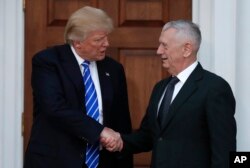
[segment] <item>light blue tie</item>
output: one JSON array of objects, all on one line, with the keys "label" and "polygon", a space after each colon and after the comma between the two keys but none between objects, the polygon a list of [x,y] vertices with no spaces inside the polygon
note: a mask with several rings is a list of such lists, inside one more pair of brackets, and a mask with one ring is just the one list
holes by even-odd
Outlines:
[{"label": "light blue tie", "polygon": [[[89,64],[90,62],[85,60],[82,64],[83,68],[84,66],[83,77],[85,88],[85,104],[87,112],[87,115],[91,117],[97,121],[99,121],[99,114],[98,101],[96,92],[94,84],[90,74]],[[87,144],[86,155],[86,160],[85,162],[88,167],[89,168],[95,168],[98,166],[99,160],[99,142],[94,143],[96,144],[90,145],[92,144]]]}]

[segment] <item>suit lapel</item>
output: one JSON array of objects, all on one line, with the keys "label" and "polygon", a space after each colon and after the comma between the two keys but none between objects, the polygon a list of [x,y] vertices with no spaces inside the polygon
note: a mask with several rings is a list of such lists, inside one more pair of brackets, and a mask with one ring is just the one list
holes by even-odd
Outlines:
[{"label": "suit lapel", "polygon": [[[110,111],[112,110],[109,110],[109,103],[107,102],[114,102],[112,101],[113,97],[113,90],[111,82],[112,75],[111,72],[108,71],[106,63],[107,60],[105,58],[104,60],[95,62],[97,63],[97,65],[98,73],[100,85],[102,98],[103,114],[103,119],[108,119],[109,114],[106,113]],[[104,124],[108,121],[104,120]]]},{"label": "suit lapel", "polygon": [[191,74],[179,92],[173,101],[169,109],[169,111],[164,121],[164,126],[162,131],[166,129],[169,123],[174,117],[178,112],[179,109],[188,99],[194,93],[198,87],[197,85],[197,81],[201,79],[203,74],[203,69],[201,65],[199,64],[198,64],[194,71]]},{"label": "suit lapel", "polygon": [[84,85],[82,75],[77,61],[72,51],[71,50],[69,45],[62,45],[64,46],[60,46],[56,47],[56,48],[60,55],[60,59],[62,66],[65,71],[65,75],[68,76],[74,85],[77,91],[79,97],[79,101],[84,102]]}]

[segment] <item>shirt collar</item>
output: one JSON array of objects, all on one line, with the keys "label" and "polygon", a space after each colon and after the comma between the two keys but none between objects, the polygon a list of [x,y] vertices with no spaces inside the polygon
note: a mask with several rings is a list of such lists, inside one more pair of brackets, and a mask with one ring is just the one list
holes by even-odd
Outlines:
[{"label": "shirt collar", "polygon": [[80,67],[81,65],[85,60],[78,55],[75,50],[73,46],[71,44],[70,46],[72,51]]},{"label": "shirt collar", "polygon": [[190,75],[196,67],[198,65],[198,61],[197,60],[189,66],[177,75],[178,79],[183,83],[185,83],[185,82]]}]

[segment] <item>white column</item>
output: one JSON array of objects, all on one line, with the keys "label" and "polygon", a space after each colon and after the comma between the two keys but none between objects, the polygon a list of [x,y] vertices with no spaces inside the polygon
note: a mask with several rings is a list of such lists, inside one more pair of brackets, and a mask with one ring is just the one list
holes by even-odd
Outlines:
[{"label": "white column", "polygon": [[24,44],[23,38],[24,34],[24,26],[22,6],[22,0],[0,0],[0,24],[1,22],[0,31],[0,138],[0,168],[22,168],[23,156],[22,158],[23,148],[23,141],[21,133],[21,115],[23,111],[23,90],[24,86],[23,69],[24,69],[23,62],[24,56],[23,52]]},{"label": "white column", "polygon": [[250,109],[247,105],[249,104],[250,87],[248,87],[250,80],[250,65],[249,67],[250,59],[248,49],[250,45],[250,25],[248,21],[250,17],[250,13],[249,9],[250,4],[250,0],[193,0],[193,21],[199,24],[202,32],[203,39],[201,48],[199,52],[199,60],[205,68],[221,76],[229,82],[235,95],[236,101],[236,110],[237,132],[237,151],[250,151],[250,135],[249,131],[250,125]]},{"label": "white column", "polygon": [[236,35],[236,1],[234,0],[214,0],[214,21],[213,25],[214,33],[214,71],[219,75],[226,79],[230,84],[234,92],[235,92],[235,74],[236,68],[235,64],[236,56],[235,58],[236,48],[236,41],[235,43]]},{"label": "white column", "polygon": [[236,59],[235,64],[237,68],[236,75],[236,86],[237,108],[237,114],[236,114],[238,130],[238,151],[250,151],[250,130],[249,132],[250,126],[250,86],[249,88],[250,80],[250,55],[249,51],[250,45],[250,21],[249,23],[250,13],[249,9],[250,5],[250,0],[237,0],[237,23],[236,34],[237,32],[236,41],[236,48],[237,46],[235,57]]},{"label": "white column", "polygon": [[199,52],[199,60],[202,64],[203,68],[210,70],[214,70],[213,59],[214,61],[213,44],[213,30],[212,25],[211,27],[213,21],[212,12],[212,2],[209,0],[193,0],[192,5],[193,3],[192,11],[193,21],[199,25],[202,35],[202,41]]},{"label": "white column", "polygon": [[230,84],[233,90],[235,90],[235,42],[236,10],[236,0],[193,0],[193,21],[199,24],[203,38],[201,48],[199,54],[199,60],[205,68],[221,76],[227,80]]},{"label": "white column", "polygon": [[[4,99],[3,90],[3,84],[4,80],[2,80],[4,76],[3,69],[3,61],[4,63],[3,52],[4,54],[3,47],[4,42],[3,39],[4,32],[3,30],[3,26],[0,26],[0,59],[0,138],[0,167],[3,167],[3,137],[2,139],[3,135],[3,108]],[[4,9],[3,3],[4,2],[0,1],[0,23],[3,23],[4,17],[4,13],[3,9]]]}]

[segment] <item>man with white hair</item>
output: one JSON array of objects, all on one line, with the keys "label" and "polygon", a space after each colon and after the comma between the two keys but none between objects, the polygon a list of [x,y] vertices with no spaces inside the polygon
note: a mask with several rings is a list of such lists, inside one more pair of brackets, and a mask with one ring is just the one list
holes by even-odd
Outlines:
[{"label": "man with white hair", "polygon": [[[161,59],[162,65],[169,73],[171,77],[164,79],[156,84],[153,90],[146,113],[138,130],[132,134],[123,135],[124,144],[123,151],[131,153],[137,153],[152,150],[151,168],[229,168],[229,151],[236,151],[236,124],[234,116],[235,112],[235,100],[231,89],[228,83],[220,77],[202,68],[201,64],[197,60],[197,53],[199,49],[201,41],[201,34],[198,26],[190,21],[180,20],[167,22],[163,28],[159,40],[159,46],[157,52]],[[121,150],[121,146],[110,145],[106,140],[107,149],[112,151]]]}]

